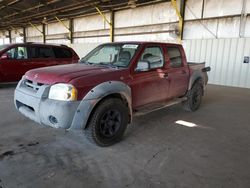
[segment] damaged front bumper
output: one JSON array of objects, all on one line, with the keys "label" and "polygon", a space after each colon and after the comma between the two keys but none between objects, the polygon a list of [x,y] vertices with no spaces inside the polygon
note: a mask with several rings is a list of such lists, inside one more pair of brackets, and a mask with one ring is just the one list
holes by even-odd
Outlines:
[{"label": "damaged front bumper", "polygon": [[[81,129],[85,126],[88,117],[90,113],[85,110],[92,109],[93,103],[92,101],[71,101],[73,102],[65,101],[60,101],[48,99],[49,87],[51,86],[32,82],[24,79],[19,82],[15,91],[14,102],[17,110],[25,116],[34,121],[40,124],[56,128],[73,129]],[[87,108],[84,109],[78,107],[83,105]]]}]

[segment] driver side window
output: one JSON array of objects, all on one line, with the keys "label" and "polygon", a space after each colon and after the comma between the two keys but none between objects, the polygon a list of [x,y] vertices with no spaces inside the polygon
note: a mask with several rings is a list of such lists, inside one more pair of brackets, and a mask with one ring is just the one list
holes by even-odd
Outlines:
[{"label": "driver side window", "polygon": [[27,48],[25,47],[19,47],[21,46],[13,48],[12,48],[6,52],[7,55],[9,59],[27,59]]},{"label": "driver side window", "polygon": [[149,47],[145,48],[145,49],[140,59],[140,61],[147,61],[149,64],[149,69],[153,69],[163,67],[164,62],[163,60],[163,56],[161,48],[158,46],[152,46],[154,47]]}]

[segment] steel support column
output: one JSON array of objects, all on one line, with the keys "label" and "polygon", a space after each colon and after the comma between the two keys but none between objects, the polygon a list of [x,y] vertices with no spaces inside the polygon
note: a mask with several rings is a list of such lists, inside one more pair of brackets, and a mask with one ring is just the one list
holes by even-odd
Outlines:
[{"label": "steel support column", "polygon": [[114,42],[114,14],[115,16],[114,11],[111,11],[110,16],[110,41],[113,42]]},{"label": "steel support column", "polygon": [[175,0],[171,0],[172,5],[174,8],[176,12],[176,16],[177,15],[179,20],[178,29],[179,33],[178,31],[178,39],[180,44],[182,39],[183,34],[183,30],[184,20],[183,18],[185,9],[185,0],[180,0],[180,11],[178,5],[177,6],[177,1]]},{"label": "steel support column", "polygon": [[73,38],[74,28],[74,23],[72,17],[69,21],[69,27],[70,37],[69,35],[70,39],[70,43],[73,44],[74,40]]},{"label": "steel support column", "polygon": [[44,24],[42,24],[42,29],[43,39],[43,43],[46,43],[46,30],[45,32],[46,28],[46,25]]},{"label": "steel support column", "polygon": [[9,39],[9,43],[13,43],[12,42],[11,30],[8,30]]},{"label": "steel support column", "polygon": [[185,10],[186,0],[180,0],[180,13],[182,17],[181,33],[180,37],[181,35],[181,41],[183,38],[184,25],[185,15]]},{"label": "steel support column", "polygon": [[26,33],[26,29],[27,28],[23,27],[23,42],[26,43],[27,42]]}]

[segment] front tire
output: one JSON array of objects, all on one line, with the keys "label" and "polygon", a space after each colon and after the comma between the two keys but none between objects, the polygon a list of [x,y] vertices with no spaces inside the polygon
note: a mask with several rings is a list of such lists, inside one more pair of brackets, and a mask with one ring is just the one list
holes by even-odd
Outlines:
[{"label": "front tire", "polygon": [[106,99],[99,104],[93,113],[90,118],[90,120],[85,131],[84,130],[85,134],[90,142],[95,144],[99,146],[106,147],[114,144],[120,141],[126,130],[128,122],[129,115],[128,112],[128,108],[122,100],[115,98],[108,98],[110,99]]},{"label": "front tire", "polygon": [[187,96],[187,100],[182,102],[182,103],[184,110],[189,111],[196,111],[200,106],[202,100],[203,90],[202,84],[198,81],[192,86],[194,87],[190,88],[192,89],[188,91]]}]

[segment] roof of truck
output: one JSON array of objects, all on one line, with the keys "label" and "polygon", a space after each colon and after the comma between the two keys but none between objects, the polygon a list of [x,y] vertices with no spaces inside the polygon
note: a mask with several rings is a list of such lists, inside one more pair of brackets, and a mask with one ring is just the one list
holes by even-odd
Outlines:
[{"label": "roof of truck", "polygon": [[166,42],[162,42],[148,41],[119,41],[121,42],[117,42],[103,43],[106,44],[115,44],[113,43],[118,44],[122,44],[127,43],[130,44],[128,43],[135,44],[165,44],[176,45],[180,45],[182,44],[174,43]]}]

